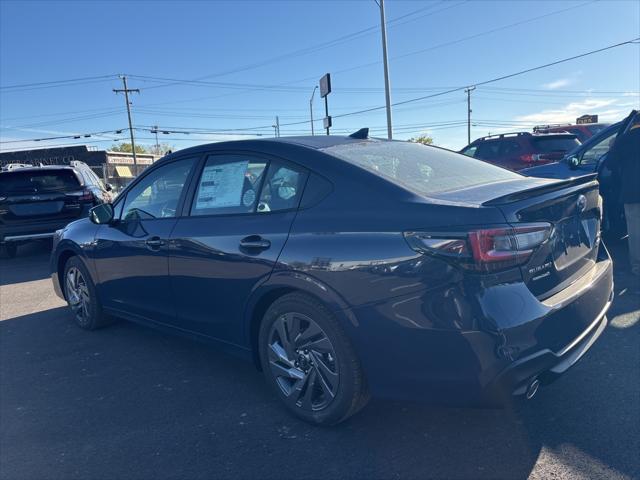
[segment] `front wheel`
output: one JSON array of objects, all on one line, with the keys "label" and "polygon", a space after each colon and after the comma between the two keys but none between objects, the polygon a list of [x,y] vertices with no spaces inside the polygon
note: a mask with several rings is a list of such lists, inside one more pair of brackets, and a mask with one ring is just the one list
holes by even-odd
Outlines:
[{"label": "front wheel", "polygon": [[291,412],[308,422],[323,425],[336,424],[346,419],[365,406],[368,399],[364,376],[359,362],[347,337],[335,318],[320,302],[304,294],[294,293],[285,295],[274,302],[266,312],[260,328],[259,341],[261,362],[266,379],[277,395]]},{"label": "front wheel", "polygon": [[82,261],[77,257],[71,257],[67,262],[64,269],[63,286],[66,300],[74,315],[75,323],[81,328],[88,330],[93,330],[106,325],[110,322],[109,318],[102,312],[102,307],[97,297],[95,287],[87,269]]}]

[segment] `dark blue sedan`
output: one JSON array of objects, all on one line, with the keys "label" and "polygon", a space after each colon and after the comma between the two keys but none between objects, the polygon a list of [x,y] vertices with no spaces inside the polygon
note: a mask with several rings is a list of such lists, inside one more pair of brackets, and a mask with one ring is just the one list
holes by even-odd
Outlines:
[{"label": "dark blue sedan", "polygon": [[56,234],[52,260],[52,278],[57,292],[69,303],[77,324],[88,331],[103,326],[116,316],[205,340],[253,360],[277,395],[291,412],[312,423],[336,424],[363,408],[370,395],[456,404],[496,404],[513,395],[533,396],[540,384],[549,383],[577,362],[603,332],[612,295],[612,261],[600,240],[601,204],[595,179],[587,177],[562,181],[527,177],[447,150],[415,144],[368,139],[362,130],[350,137],[318,136],[216,143],[179,151],[154,164],[122,192],[115,202],[93,208],[90,218],[74,222]]}]

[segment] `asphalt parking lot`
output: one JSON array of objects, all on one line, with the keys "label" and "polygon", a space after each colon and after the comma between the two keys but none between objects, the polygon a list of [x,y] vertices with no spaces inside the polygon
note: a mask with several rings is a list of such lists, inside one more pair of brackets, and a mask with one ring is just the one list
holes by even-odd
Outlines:
[{"label": "asphalt parking lot", "polygon": [[[617,269],[615,300],[609,316],[611,322],[603,337],[570,373],[543,390],[530,402],[517,402],[506,410],[447,409],[415,404],[374,401],[363,412],[336,428],[315,428],[294,419],[276,401],[253,366],[213,350],[208,346],[123,322],[95,332],[85,332],[73,326],[70,314],[51,289],[45,245],[24,246],[16,259],[0,258],[0,478],[5,479],[32,479],[297,478],[608,478],[640,478],[640,295],[632,277],[621,268]],[[620,258],[625,252],[614,249]]]}]

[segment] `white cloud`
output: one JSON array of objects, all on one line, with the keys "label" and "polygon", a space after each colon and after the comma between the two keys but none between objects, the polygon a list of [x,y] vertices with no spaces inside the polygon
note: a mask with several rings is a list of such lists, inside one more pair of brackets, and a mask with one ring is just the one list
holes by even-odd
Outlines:
[{"label": "white cloud", "polygon": [[529,122],[535,124],[574,123],[577,117],[586,114],[597,114],[599,117],[599,121],[608,122],[620,120],[627,113],[623,104],[618,103],[617,99],[595,98],[590,98],[579,102],[572,102],[560,109],[549,109],[534,113],[517,117],[516,120],[520,122]]},{"label": "white cloud", "polygon": [[573,83],[573,80],[568,78],[563,78],[547,83],[546,83],[541,86],[546,89],[553,90],[562,88],[568,86]]}]

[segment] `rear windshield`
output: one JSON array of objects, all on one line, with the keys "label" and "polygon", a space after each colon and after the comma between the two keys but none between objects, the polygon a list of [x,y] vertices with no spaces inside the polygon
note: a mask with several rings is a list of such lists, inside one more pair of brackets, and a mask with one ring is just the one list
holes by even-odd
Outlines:
[{"label": "rear windshield", "polygon": [[560,137],[556,136],[554,137],[545,137],[533,138],[532,142],[538,154],[539,153],[566,152],[572,150],[581,144],[578,139],[574,137]]},{"label": "rear windshield", "polygon": [[367,142],[334,146],[321,150],[327,153],[347,161],[384,178],[415,193],[426,196],[446,191],[455,190],[488,183],[523,178],[518,174],[504,169],[451,151],[409,142]]},{"label": "rear windshield", "polygon": [[35,193],[61,191],[78,189],[80,185],[76,176],[72,170],[64,169],[59,170],[43,170],[41,171],[27,170],[7,172],[0,173],[0,194],[5,195],[12,194]]}]

